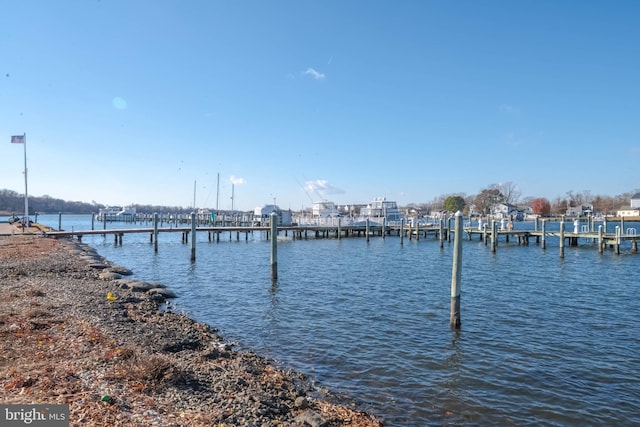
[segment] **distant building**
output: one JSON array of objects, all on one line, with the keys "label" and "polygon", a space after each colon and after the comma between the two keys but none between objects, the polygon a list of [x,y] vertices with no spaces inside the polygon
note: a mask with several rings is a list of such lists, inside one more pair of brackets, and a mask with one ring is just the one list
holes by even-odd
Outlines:
[{"label": "distant building", "polygon": [[399,210],[395,201],[389,201],[382,197],[376,197],[364,208],[360,212],[361,216],[371,218],[386,218],[387,221],[401,221],[404,217]]},{"label": "distant building", "polygon": [[572,217],[579,217],[588,216],[593,213],[593,204],[582,204],[574,207],[571,206],[567,207],[565,214]]},{"label": "distant building", "polygon": [[620,208],[616,213],[618,217],[636,217],[640,216],[640,207],[638,208],[634,208],[629,206],[625,206],[625,207]]},{"label": "distant building", "polygon": [[633,208],[640,208],[640,193],[635,193],[631,198],[630,203],[630,207]]},{"label": "distant building", "polygon": [[506,203],[500,203],[494,206],[494,217],[502,218],[515,219],[522,219],[523,215],[521,211],[519,210],[517,206]]},{"label": "distant building", "polygon": [[286,211],[282,211],[277,205],[265,205],[261,207],[256,207],[254,211],[253,221],[260,225],[265,226],[270,224],[270,217],[272,213],[276,213],[278,221],[278,225],[288,226],[292,224],[292,213],[290,210]]}]

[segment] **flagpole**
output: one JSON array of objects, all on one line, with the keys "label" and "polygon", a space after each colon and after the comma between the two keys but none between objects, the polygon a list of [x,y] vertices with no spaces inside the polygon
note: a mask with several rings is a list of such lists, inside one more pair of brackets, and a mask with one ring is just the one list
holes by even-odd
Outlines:
[{"label": "flagpole", "polygon": [[26,139],[26,133],[23,134],[24,156],[24,165],[25,187],[25,210],[24,227],[29,227],[28,200],[28,189],[27,166],[27,162]]}]

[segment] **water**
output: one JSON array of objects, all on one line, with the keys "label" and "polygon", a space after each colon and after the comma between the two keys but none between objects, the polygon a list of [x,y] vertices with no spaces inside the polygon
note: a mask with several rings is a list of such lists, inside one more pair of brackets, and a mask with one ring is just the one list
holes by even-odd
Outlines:
[{"label": "water", "polygon": [[[435,240],[407,240],[401,247],[398,237],[364,239],[358,238],[278,242],[278,282],[270,280],[269,244],[260,233],[237,239],[223,233],[220,243],[208,243],[206,232],[198,235],[196,263],[190,263],[190,245],[181,244],[179,233],[160,233],[159,252],[155,254],[148,235],[124,235],[122,246],[115,246],[111,235],[82,238],[110,260],[133,269],[137,279],[164,282],[180,295],[175,304],[195,318],[219,328],[225,338],[307,374],[320,385],[355,398],[362,408],[380,416],[390,426],[459,425],[575,426],[640,425],[640,313],[637,300],[639,253],[632,253],[628,242],[619,256],[609,249],[600,255],[592,242],[581,241],[579,247],[565,247],[565,259],[560,259],[557,239],[548,238],[546,251],[533,243],[527,247],[501,241],[494,255],[482,241],[464,241],[461,307],[462,331],[451,331],[449,324],[452,243],[441,249]],[[63,217],[63,228],[89,229],[91,217]],[[57,227],[58,216],[40,216],[39,222]],[[532,225],[516,223],[516,229]],[[608,232],[618,224],[609,224]]]}]

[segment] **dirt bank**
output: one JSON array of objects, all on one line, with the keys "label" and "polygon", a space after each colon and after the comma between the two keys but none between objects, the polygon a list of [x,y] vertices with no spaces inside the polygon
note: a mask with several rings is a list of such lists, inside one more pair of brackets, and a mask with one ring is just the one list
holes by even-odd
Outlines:
[{"label": "dirt bank", "polygon": [[0,236],[0,403],[64,403],[70,405],[71,425],[110,426],[377,426],[383,425],[371,415],[358,410],[351,402],[338,401],[328,393],[313,389],[301,374],[280,369],[255,354],[235,351],[209,326],[197,323],[182,315],[157,309],[167,292],[160,284],[126,281],[126,269],[118,268],[102,258],[91,248],[76,241],[48,239],[35,235]]}]

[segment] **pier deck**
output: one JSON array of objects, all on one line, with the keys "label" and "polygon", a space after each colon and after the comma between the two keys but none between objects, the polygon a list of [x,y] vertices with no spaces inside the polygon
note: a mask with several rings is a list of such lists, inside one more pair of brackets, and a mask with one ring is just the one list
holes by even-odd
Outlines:
[{"label": "pier deck", "polygon": [[[608,246],[615,248],[619,253],[621,243],[630,242],[633,251],[637,253],[637,245],[640,235],[632,233],[611,233],[584,231],[578,233],[559,230],[495,230],[495,237],[491,228],[487,227],[481,230],[471,227],[464,227],[463,231],[471,241],[476,236],[487,244],[491,241],[493,250],[500,240],[508,242],[514,240],[519,244],[528,245],[532,238],[546,249],[546,239],[552,237],[560,241],[559,245],[562,249],[567,241],[568,246],[577,246],[580,238],[598,242],[599,252]],[[431,225],[410,226],[406,225],[368,225],[324,226],[277,226],[277,233],[293,239],[362,237],[395,235],[410,239],[436,239],[449,242],[454,230],[443,226]],[[142,233],[149,233],[151,243],[156,229],[149,227],[94,230],[50,231],[41,233],[47,237],[74,237],[80,239],[88,235],[113,235],[116,242],[121,244],[123,236],[127,234]],[[201,226],[195,228],[196,233],[208,233],[208,239],[219,241],[222,234],[229,233],[229,240],[233,239],[234,233],[237,241],[243,234],[246,241],[252,233],[265,232],[268,240],[272,228],[265,226]],[[191,227],[158,227],[156,233],[181,233],[183,242],[187,242],[192,229]]]}]

